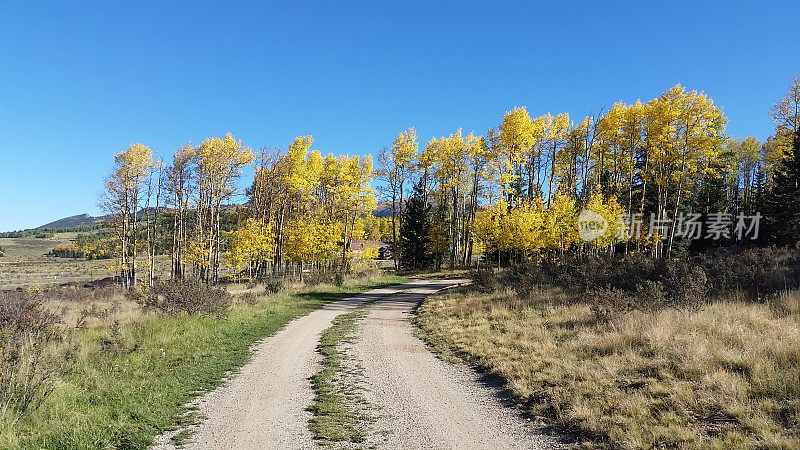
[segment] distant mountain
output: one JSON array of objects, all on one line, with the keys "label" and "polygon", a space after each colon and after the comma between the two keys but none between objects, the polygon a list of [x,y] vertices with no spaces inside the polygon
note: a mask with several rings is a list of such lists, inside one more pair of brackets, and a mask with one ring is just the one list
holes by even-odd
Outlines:
[{"label": "distant mountain", "polygon": [[[392,213],[392,204],[391,200],[386,200],[382,201],[378,201],[376,209],[373,211],[372,215],[380,218],[391,217]],[[398,214],[401,206],[407,204],[407,199],[399,199],[395,202]]]},{"label": "distant mountain", "polygon": [[[109,216],[93,216],[85,213],[59,219],[49,223],[40,226],[34,229],[64,229],[80,227],[97,225],[109,219]],[[390,217],[392,212],[391,201],[379,201],[376,209],[372,214],[377,217]],[[225,208],[231,208],[239,205],[226,205]],[[144,214],[143,209],[139,214]],[[398,206],[400,202],[398,199]]]},{"label": "distant mountain", "polygon": [[[373,216],[381,218],[391,217],[392,213],[392,203],[390,200],[378,201],[376,208],[372,213]],[[398,200],[395,202],[397,206],[397,211],[399,215],[400,206],[403,205],[404,209],[408,201],[407,197],[406,199]],[[428,199],[428,203],[431,208],[436,207],[435,199],[431,197]]]},{"label": "distant mountain", "polygon": [[70,228],[82,226],[99,224],[102,221],[107,219],[107,216],[95,217],[94,217],[86,213],[63,218],[46,224],[36,228],[41,229],[45,228],[49,229],[62,228]]},{"label": "distant mountain", "polygon": [[392,212],[391,201],[381,201],[377,203],[376,209],[372,213],[373,216],[381,218],[386,217],[391,217]]}]

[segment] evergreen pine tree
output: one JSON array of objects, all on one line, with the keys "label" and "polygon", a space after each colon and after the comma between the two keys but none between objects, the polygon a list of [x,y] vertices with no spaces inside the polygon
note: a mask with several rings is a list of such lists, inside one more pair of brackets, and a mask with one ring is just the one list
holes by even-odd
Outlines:
[{"label": "evergreen pine tree", "polygon": [[403,216],[403,220],[399,240],[401,249],[400,266],[407,269],[422,269],[430,267],[432,258],[429,252],[430,244],[430,231],[431,227],[429,215],[430,211],[430,206],[426,204],[423,188],[420,182],[414,185],[413,195],[408,199]]},{"label": "evergreen pine tree", "polygon": [[773,105],[770,116],[777,124],[775,138],[789,145],[773,177],[772,190],[767,194],[764,206],[765,230],[764,236],[769,242],[780,245],[796,245],[800,239],[800,113],[800,74],[793,80],[787,95]]},{"label": "evergreen pine tree", "polygon": [[794,136],[793,145],[790,151],[782,161],[779,169],[774,176],[774,184],[766,199],[764,213],[766,229],[765,237],[769,242],[780,245],[795,245],[800,239],[800,130]]}]

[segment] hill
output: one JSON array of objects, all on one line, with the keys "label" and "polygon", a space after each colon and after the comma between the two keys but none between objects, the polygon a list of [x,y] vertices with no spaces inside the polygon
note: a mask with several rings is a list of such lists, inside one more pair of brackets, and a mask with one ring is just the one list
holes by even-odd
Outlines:
[{"label": "hill", "polygon": [[95,225],[107,219],[107,216],[94,217],[86,213],[59,219],[41,226],[37,227],[37,229],[53,229],[70,228]]},{"label": "hill", "polygon": [[[71,228],[91,226],[97,225],[109,219],[109,216],[93,216],[86,213],[62,218],[35,228],[36,230],[47,229],[55,229],[59,230],[67,228]],[[387,217],[391,216],[391,201],[379,201],[376,209],[372,214],[377,217]],[[232,208],[240,205],[225,205],[224,208]],[[144,214],[144,209],[138,214],[140,215]]]},{"label": "hill", "polygon": [[[101,216],[92,216],[86,213],[65,217],[31,229],[15,231],[8,230],[1,234],[17,234],[22,233],[33,234],[35,230],[42,231],[46,230],[52,232],[77,231],[87,231],[97,228],[105,221],[109,219],[109,215]],[[391,201],[379,201],[376,209],[372,214],[377,217],[391,217]],[[225,208],[231,208],[239,205],[226,205]],[[143,214],[143,210],[138,214]]]},{"label": "hill", "polygon": [[371,213],[376,217],[382,218],[385,217],[391,217],[392,212],[391,203],[390,201],[381,201],[377,203],[376,209]]}]

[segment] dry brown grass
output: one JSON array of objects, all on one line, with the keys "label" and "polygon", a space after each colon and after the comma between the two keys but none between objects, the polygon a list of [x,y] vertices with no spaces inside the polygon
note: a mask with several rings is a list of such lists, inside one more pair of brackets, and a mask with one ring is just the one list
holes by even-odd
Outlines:
[{"label": "dry brown grass", "polygon": [[[56,286],[66,283],[83,283],[100,279],[115,275],[111,269],[115,263],[114,259],[89,260],[61,258],[40,255],[36,256],[15,257],[0,259],[0,290],[12,289],[37,284],[44,286]],[[168,255],[161,255],[156,258],[156,276],[162,279],[168,278],[170,261]],[[140,277],[146,276],[143,268]]]},{"label": "dry brown grass", "polygon": [[655,312],[632,311],[620,314],[607,323],[598,323],[587,302],[568,303],[557,300],[563,294],[555,290],[533,292],[532,298],[522,299],[510,291],[483,294],[466,290],[433,297],[420,308],[418,323],[424,337],[439,350],[462,356],[505,380],[512,391],[527,404],[531,412],[577,433],[583,445],[622,448],[683,447],[694,448],[767,447],[790,448],[800,446],[800,294],[786,292],[772,305],[725,302],[714,303],[694,311],[666,309]]},{"label": "dry brown grass", "polygon": [[47,300],[44,306],[62,315],[61,324],[66,327],[99,328],[106,327],[116,322],[120,325],[126,325],[141,319],[145,314],[140,305],[121,294],[114,294],[107,297],[100,297],[77,302],[65,300]]}]

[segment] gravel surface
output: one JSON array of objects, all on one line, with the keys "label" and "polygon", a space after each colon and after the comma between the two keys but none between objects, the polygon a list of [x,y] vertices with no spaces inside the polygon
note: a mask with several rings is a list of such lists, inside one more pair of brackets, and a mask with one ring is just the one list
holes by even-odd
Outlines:
[{"label": "gravel surface", "polygon": [[[312,414],[305,409],[312,403],[314,397],[309,378],[320,369],[320,357],[316,350],[321,332],[330,326],[334,317],[376,299],[361,326],[357,342],[348,348],[348,353],[356,359],[364,377],[364,394],[369,405],[376,410],[378,421],[372,428],[379,436],[369,440],[387,448],[417,449],[521,448],[532,449],[557,447],[556,441],[527,423],[516,410],[503,405],[494,389],[481,382],[475,373],[462,365],[454,365],[436,358],[413,333],[409,319],[415,306],[428,295],[465,280],[419,280],[405,284],[374,290],[331,304],[291,322],[277,333],[254,346],[252,359],[219,388],[202,396],[190,405],[197,408],[200,422],[189,428],[191,435],[184,443],[184,448],[218,449],[296,449],[317,448],[308,424]],[[164,433],[156,438],[153,449],[175,449],[171,437],[181,430]]]},{"label": "gravel surface", "polygon": [[371,312],[363,321],[360,331],[360,338],[352,348],[353,355],[361,361],[368,388],[366,395],[368,401],[380,408],[381,414],[377,428],[388,432],[382,443],[388,448],[424,449],[534,449],[558,447],[557,441],[530,424],[522,417],[517,409],[503,405],[496,390],[481,382],[478,375],[463,365],[455,365],[436,358],[421,340],[415,336],[409,320],[415,307],[429,294],[453,284],[459,280],[430,281],[404,293],[379,301],[371,306]]},{"label": "gravel surface", "polygon": [[[316,350],[321,331],[329,327],[333,318],[369,301],[384,297],[416,285],[418,281],[412,283],[377,289],[331,304],[291,322],[277,333],[254,346],[252,359],[219,388],[203,396],[191,405],[198,408],[200,424],[190,428],[192,434],[184,444],[185,448],[284,449],[314,448],[313,437],[307,425],[311,415],[306,409],[312,402],[314,396],[308,378],[319,370],[320,358]],[[171,438],[177,432],[170,432],[157,437],[153,449],[174,449]]]}]

